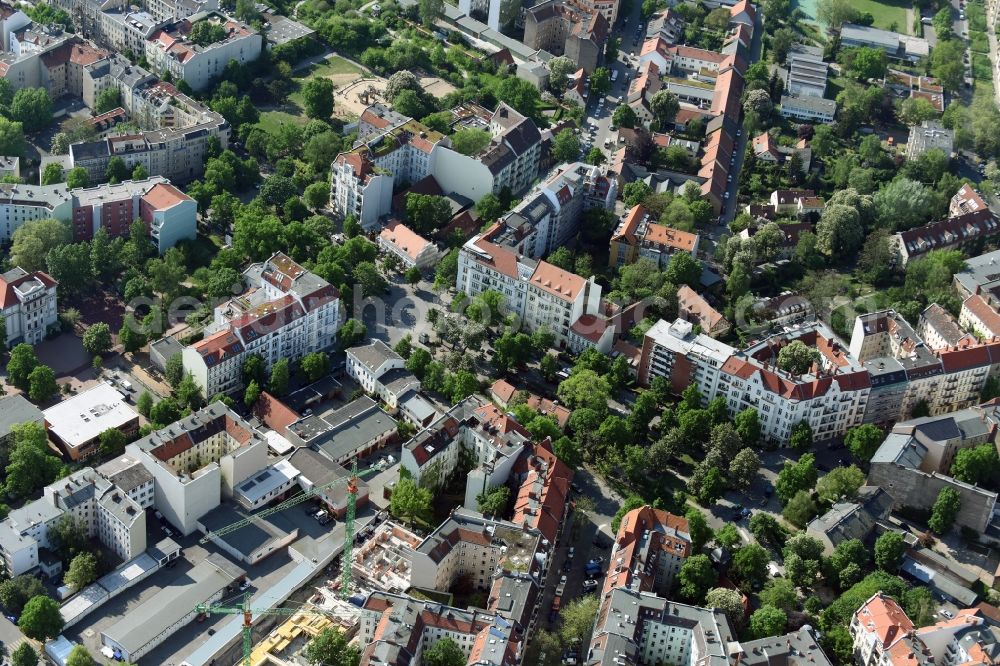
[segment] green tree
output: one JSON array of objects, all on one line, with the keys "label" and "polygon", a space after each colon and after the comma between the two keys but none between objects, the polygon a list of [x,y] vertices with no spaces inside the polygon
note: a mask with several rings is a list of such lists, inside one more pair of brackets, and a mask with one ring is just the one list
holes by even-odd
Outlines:
[{"label": "green tree", "polygon": [[32,401],[37,403],[41,403],[46,401],[58,393],[58,387],[53,370],[47,366],[43,365],[37,365],[31,372],[28,377],[29,385],[29,396]]},{"label": "green tree", "polygon": [[806,490],[798,490],[785,505],[782,512],[782,516],[791,523],[800,528],[805,528],[809,521],[818,514],[818,508],[810,493]]},{"label": "green tree", "polygon": [[610,385],[606,379],[592,370],[582,370],[573,374],[559,384],[557,391],[559,397],[570,409],[577,409],[583,407],[592,409],[599,413],[604,413],[607,409],[607,405],[611,392]]},{"label": "green tree", "polygon": [[69,567],[64,577],[64,582],[72,587],[73,591],[79,591],[97,579],[98,567],[97,558],[91,553],[86,551],[75,556],[70,563]]},{"label": "green tree", "polygon": [[691,507],[685,514],[685,519],[688,521],[689,531],[692,543],[692,550],[696,552],[700,551],[704,545],[713,539],[713,530],[708,524],[707,520],[703,512],[696,508]]},{"label": "green tree", "polygon": [[744,588],[756,590],[762,587],[767,578],[767,567],[770,557],[764,548],[756,544],[747,544],[736,551],[732,558],[731,571]]},{"label": "green tree", "polygon": [[11,256],[11,263],[22,268],[27,271],[43,271],[47,269],[46,261],[49,251],[72,241],[72,233],[68,225],[57,220],[49,218],[38,220],[28,221],[15,230],[12,237]]},{"label": "green tree", "polygon": [[703,554],[689,556],[685,561],[678,574],[678,581],[680,594],[686,600],[694,604],[700,604],[709,590],[717,583],[718,576],[708,556]]},{"label": "green tree", "polygon": [[552,155],[558,163],[573,162],[579,159],[581,145],[578,137],[572,129],[564,129],[555,135],[552,142]]},{"label": "green tree", "polygon": [[576,644],[585,640],[591,633],[596,615],[599,607],[599,601],[595,595],[587,595],[576,599],[565,606],[560,613],[562,624],[560,635],[566,645]]},{"label": "green tree", "polygon": [[827,28],[832,31],[838,31],[843,23],[848,22],[854,22],[857,18],[859,13],[850,0],[818,0],[817,5],[817,16],[820,22],[826,25]]},{"label": "green tree", "polygon": [[887,531],[879,536],[876,540],[874,548],[874,558],[876,566],[881,570],[894,575],[902,565],[904,556],[908,547],[902,535],[895,531]]},{"label": "green tree", "polygon": [[94,112],[99,115],[118,108],[121,104],[121,97],[119,89],[115,87],[109,87],[101,91],[96,98]]},{"label": "green tree", "polygon": [[464,666],[467,661],[465,654],[457,643],[451,639],[446,637],[437,640],[427,649],[423,653],[421,662],[427,666]]},{"label": "green tree", "polygon": [[38,654],[29,642],[21,642],[14,650],[11,655],[12,662],[12,666],[37,666],[38,662]]},{"label": "green tree", "polygon": [[33,132],[43,129],[52,122],[52,104],[48,92],[43,88],[21,88],[15,93],[9,109],[10,119],[21,123],[26,132]]},{"label": "green tree", "polygon": [[657,92],[650,99],[650,110],[653,115],[659,124],[661,131],[667,131],[673,124],[676,116],[680,109],[679,98],[675,94],[664,89]]},{"label": "green tree", "polygon": [[737,629],[742,627],[745,619],[743,601],[740,593],[735,590],[724,588],[713,588],[706,594],[705,601],[705,606],[723,611],[732,626]]},{"label": "green tree", "polygon": [[807,346],[799,340],[794,340],[779,350],[777,363],[778,367],[792,374],[801,375],[809,373],[814,363],[818,365],[821,361],[821,356],[818,350]]},{"label": "green tree", "polygon": [[934,28],[936,38],[939,42],[943,42],[949,40],[953,37],[953,22],[950,5],[942,8],[932,17],[932,24]]},{"label": "green tree", "polygon": [[355,346],[363,340],[366,334],[366,328],[364,324],[356,319],[348,319],[338,332],[338,345],[342,350]]},{"label": "green tree", "polygon": [[40,595],[34,597],[27,602],[17,624],[22,632],[30,638],[41,641],[53,638],[59,635],[63,629],[64,621],[60,613],[59,605],[49,597]]},{"label": "green tree", "polygon": [[627,207],[631,208],[642,203],[653,191],[646,182],[641,180],[636,180],[626,184],[622,190],[622,197],[623,201]]},{"label": "green tree", "polygon": [[853,456],[858,460],[868,463],[878,449],[885,437],[881,430],[872,424],[865,424],[849,429],[844,438],[844,443]]},{"label": "green tree", "polygon": [[808,453],[801,456],[797,462],[786,461],[775,482],[775,491],[782,504],[787,504],[798,491],[812,489],[817,479],[817,473],[815,465],[815,454]]},{"label": "green tree", "polygon": [[852,465],[847,467],[836,467],[819,479],[816,485],[816,492],[819,499],[822,503],[829,505],[839,501],[851,501],[856,498],[858,489],[864,484],[865,474],[857,467]]},{"label": "green tree", "polygon": [[195,22],[189,33],[189,39],[199,46],[207,46],[222,41],[226,36],[226,28],[221,24],[205,19]]},{"label": "green tree", "polygon": [[444,226],[450,221],[452,216],[451,205],[447,198],[440,196],[409,193],[406,198],[406,214],[409,222],[417,233],[431,233]]},{"label": "green tree", "polygon": [[798,600],[798,596],[795,587],[792,582],[785,578],[775,578],[767,582],[763,589],[759,594],[760,601],[763,606],[771,606],[787,612],[795,610]]},{"label": "green tree", "polygon": [[615,110],[612,116],[612,121],[615,126],[622,128],[634,128],[638,120],[637,116],[633,109],[627,105],[620,105]]},{"label": "green tree", "polygon": [[807,421],[799,421],[792,429],[789,441],[789,445],[797,451],[802,452],[807,451],[812,448],[813,440],[812,428]]},{"label": "green tree", "polygon": [[416,519],[426,523],[431,518],[433,496],[430,489],[420,487],[409,477],[399,479],[393,489],[390,504],[390,512],[399,519]]},{"label": "green tree", "polygon": [[147,342],[145,334],[142,331],[141,327],[131,314],[125,316],[121,330],[120,328],[118,336],[119,340],[122,345],[125,352],[130,353],[136,352],[144,346]]},{"label": "green tree", "polygon": [[89,327],[84,334],[82,342],[83,347],[88,354],[93,355],[103,355],[112,349],[112,340],[109,326],[103,322],[98,322]]},{"label": "green tree", "polygon": [[86,648],[82,645],[74,645],[69,654],[66,661],[66,666],[96,666],[96,663]]},{"label": "green tree", "polygon": [[25,343],[20,343],[11,350],[7,365],[7,373],[9,382],[24,391],[29,391],[31,373],[39,364],[38,360],[33,347]]},{"label": "green tree", "polygon": [[327,183],[323,182],[317,182],[309,185],[305,188],[303,197],[306,204],[312,210],[317,211],[326,207],[329,203],[330,189]]},{"label": "green tree", "polygon": [[17,156],[19,157],[24,155],[26,145],[21,122],[15,122],[6,118],[0,118],[0,150],[4,155]]},{"label": "green tree", "polygon": [[927,223],[933,209],[933,190],[916,181],[906,178],[897,178],[876,193],[874,200],[879,220],[889,227],[899,230],[904,230]]},{"label": "green tree", "polygon": [[755,446],[760,442],[761,434],[761,427],[758,415],[756,409],[750,407],[736,414],[734,421],[736,431],[743,443],[748,446]]},{"label": "green tree", "polygon": [[928,522],[928,527],[937,534],[942,535],[951,530],[961,508],[961,497],[955,489],[948,487],[944,487],[940,491],[932,508],[931,516]]},{"label": "green tree", "polygon": [[955,478],[963,482],[981,485],[995,486],[1000,478],[1000,462],[995,445],[991,443],[985,443],[978,446],[959,450],[951,467],[950,474]]},{"label": "green tree", "polygon": [[124,160],[118,156],[114,156],[109,159],[105,173],[105,179],[112,184],[116,184],[128,179],[130,173]]},{"label": "green tree", "polygon": [[99,447],[102,455],[109,456],[118,455],[124,452],[127,441],[126,435],[116,428],[112,428],[106,430],[99,435]]},{"label": "green tree", "polygon": [[610,89],[610,73],[607,67],[598,67],[590,74],[590,92],[595,95],[604,96]]},{"label": "green tree", "polygon": [[330,368],[330,363],[328,355],[324,352],[319,351],[308,354],[302,358],[299,364],[300,370],[310,382],[315,382],[327,374]]},{"label": "green tree", "polygon": [[48,185],[57,184],[64,181],[64,171],[62,165],[58,163],[53,162],[46,165],[45,169],[43,170],[41,182],[42,185]]},{"label": "green tree", "polygon": [[424,25],[429,27],[435,25],[433,24],[444,16],[444,0],[420,0],[418,4],[418,10],[421,21]]},{"label": "green tree", "polygon": [[39,595],[45,595],[45,588],[40,579],[31,575],[23,574],[7,580],[0,583],[0,602],[7,614],[16,616],[20,615],[26,603],[32,598]]},{"label": "green tree", "polygon": [[963,42],[959,40],[947,40],[938,42],[931,54],[931,74],[938,79],[942,86],[950,92],[956,92],[961,89],[964,78],[963,54],[965,49]]},{"label": "green tree", "polygon": [[361,653],[357,646],[351,645],[347,637],[340,629],[333,627],[328,627],[315,636],[306,646],[303,653],[307,661],[311,664],[327,666],[359,666]]},{"label": "green tree", "polygon": [[86,169],[82,167],[75,167],[66,173],[66,181],[68,189],[75,189],[88,187],[89,183],[89,175]]},{"label": "green tree", "polygon": [[787,623],[787,614],[782,610],[773,606],[765,604],[755,611],[751,616],[749,624],[750,630],[755,639],[759,639],[783,634]]},{"label": "green tree", "polygon": [[680,285],[685,284],[695,289],[699,285],[702,272],[702,267],[700,263],[689,254],[685,252],[677,252],[671,256],[664,275],[667,281],[673,285]]},{"label": "green tree", "polygon": [[302,88],[302,92],[306,113],[311,118],[327,121],[332,116],[334,108],[334,100],[333,96],[334,88],[333,81],[325,77],[309,78]]},{"label": "green tree", "polygon": [[816,230],[816,247],[822,253],[835,260],[839,260],[852,255],[860,246],[863,239],[863,232],[858,211],[846,205],[833,204],[827,206],[824,211]]},{"label": "green tree", "polygon": [[484,492],[477,495],[476,499],[480,512],[487,516],[494,517],[501,513],[506,507],[510,498],[510,488],[505,485],[499,485]]},{"label": "green tree", "polygon": [[287,358],[281,358],[272,365],[270,379],[268,386],[269,392],[278,397],[286,395],[289,389],[290,377],[290,372],[289,363]]},{"label": "green tree", "polygon": [[491,137],[490,133],[484,130],[473,128],[465,128],[459,130],[452,135],[452,148],[456,151],[464,155],[473,156],[479,155],[490,143]]},{"label": "green tree", "polygon": [[244,392],[243,400],[245,405],[250,408],[254,406],[260,397],[262,392],[262,389],[255,379],[248,383]]}]

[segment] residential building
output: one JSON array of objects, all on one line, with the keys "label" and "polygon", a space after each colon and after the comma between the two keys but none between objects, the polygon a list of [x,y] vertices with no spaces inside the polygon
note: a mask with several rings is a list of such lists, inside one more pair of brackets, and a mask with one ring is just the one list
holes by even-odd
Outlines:
[{"label": "residential building", "polygon": [[984,533],[995,520],[994,514],[997,502],[997,493],[951,478],[948,473],[959,450],[987,443],[995,443],[995,433],[1000,417],[998,406],[988,403],[979,407],[972,407],[937,416],[921,417],[897,423],[872,458],[868,478],[869,484],[882,487],[893,499],[893,508],[910,507],[930,510],[940,491],[946,487],[955,490],[961,496],[961,506],[955,523]]},{"label": "residential building", "polygon": [[570,488],[574,472],[553,454],[551,440],[547,439],[524,450],[513,470],[513,476],[519,485],[515,497],[513,523],[539,532],[550,543],[557,543],[568,513]]},{"label": "residential building", "polygon": [[813,96],[796,96],[782,95],[780,103],[780,112],[782,116],[796,121],[811,122],[817,122],[828,124],[833,122],[836,113],[837,105],[835,101]]},{"label": "residential building", "polygon": [[683,40],[684,30],[686,22],[682,16],[676,11],[671,8],[666,8],[652,16],[646,26],[646,38],[663,38],[667,43],[675,44]]},{"label": "residential building", "polygon": [[945,95],[943,87],[934,79],[930,77],[912,74],[897,69],[888,69],[884,81],[885,87],[893,91],[901,98],[922,99],[928,102],[939,113],[943,113],[945,109]]},{"label": "residential building", "polygon": [[126,453],[140,462],[154,478],[154,504],[157,510],[185,536],[195,531],[198,519],[219,506],[222,497],[233,498],[236,486],[268,467],[266,439],[221,402],[216,402],[127,446]]},{"label": "residential building", "polygon": [[956,217],[968,213],[972,213],[984,210],[988,210],[988,206],[979,193],[970,183],[965,183],[959,189],[949,202],[949,217]]},{"label": "residential building", "polygon": [[404,269],[417,268],[422,271],[426,271],[433,267],[441,257],[443,253],[434,242],[426,239],[399,221],[392,221],[379,233],[379,246],[385,251],[397,257]]},{"label": "residential building", "polygon": [[807,526],[806,533],[822,542],[828,555],[843,541],[855,539],[865,542],[875,529],[877,524],[887,519],[892,507],[892,497],[882,488],[874,486],[863,486],[858,491],[855,501],[838,501],[824,514],[813,519]]},{"label": "residential building", "polygon": [[801,97],[824,98],[828,72],[828,65],[823,60],[823,48],[800,44],[796,44],[789,50],[786,60],[788,75],[786,90],[790,96]]},{"label": "residential building", "polygon": [[[300,446],[286,459],[298,473],[297,480],[302,490],[306,492],[316,490],[316,495],[321,501],[324,508],[340,520],[347,514],[349,499],[347,488],[352,473],[333,461],[324,451]],[[357,491],[355,502],[356,507],[360,509],[367,505],[369,498],[369,485],[362,479],[358,479],[356,483]]]},{"label": "residential building", "polygon": [[953,284],[959,296],[963,300],[974,294],[980,294],[988,292],[992,292],[1000,286],[1000,250],[997,250],[966,259],[963,269],[954,275]]},{"label": "residential building", "polygon": [[449,590],[456,580],[463,577],[474,590],[487,592],[491,589],[494,577],[501,571],[524,572],[533,577],[541,576],[545,553],[552,545],[543,545],[543,537],[536,531],[501,520],[492,520],[466,508],[458,508],[411,552],[411,582],[414,587],[442,591]]},{"label": "residential building", "polygon": [[569,409],[555,401],[547,399],[525,390],[520,391],[513,385],[504,379],[499,379],[491,386],[490,395],[499,405],[506,408],[510,406],[514,400],[523,398],[525,405],[541,415],[554,418],[560,428],[565,429],[572,412]]},{"label": "residential building", "polygon": [[522,41],[531,48],[544,50],[556,55],[564,55],[576,63],[588,73],[593,72],[601,62],[610,31],[609,19],[589,3],[579,0],[545,0],[527,9],[524,18],[524,36]]},{"label": "residential building", "polygon": [[774,165],[783,164],[793,156],[798,156],[801,171],[803,175],[808,175],[812,158],[812,152],[806,139],[802,139],[793,147],[782,146],[766,131],[753,138],[752,144],[755,156],[759,160]]},{"label": "residential building", "polygon": [[476,396],[470,396],[436,419],[403,444],[401,463],[418,485],[435,490],[439,489],[464,458],[474,466],[467,476],[464,507],[474,510],[478,507],[476,496],[488,489],[507,482],[512,470],[520,455],[532,442],[531,435],[514,419],[492,404]]},{"label": "residential building", "polygon": [[382,664],[420,663],[423,652],[438,641],[447,638],[453,641],[471,663],[493,666],[515,666],[520,663],[522,649],[520,629],[503,616],[474,609],[464,610],[433,602],[417,600],[403,594],[378,591],[369,596],[362,607],[358,636],[362,647],[361,664],[367,666]]},{"label": "residential building", "polygon": [[974,346],[978,342],[974,336],[962,330],[952,315],[936,303],[932,303],[921,313],[916,333],[932,351],[944,351],[961,347]]},{"label": "residential building", "polygon": [[312,414],[303,417],[286,427],[286,436],[291,443],[298,447],[308,446],[321,451],[336,464],[346,466],[354,459],[360,459],[382,448],[397,438],[397,422],[378,406],[377,402],[366,396],[362,396],[323,416]]},{"label": "residential building", "polygon": [[12,577],[37,570],[41,566],[39,549],[52,547],[48,535],[52,526],[64,515],[64,511],[58,508],[43,497],[11,511],[6,519],[0,522],[0,553],[3,557],[5,573]]},{"label": "residential building", "polygon": [[153,36],[156,31],[167,26],[168,21],[157,21],[152,15],[145,11],[133,11],[127,7],[113,8],[100,12],[98,21],[99,31],[91,36],[116,52],[132,52],[137,58],[145,54],[146,44]]},{"label": "residential building", "polygon": [[382,341],[376,339],[365,345],[351,348],[346,351],[346,373],[359,384],[363,390],[369,393],[378,393],[379,379],[389,372],[395,370],[405,370],[405,359]]},{"label": "residential building", "polygon": [[954,132],[943,127],[937,120],[925,120],[919,125],[911,126],[906,149],[907,159],[915,160],[928,151],[934,149],[941,150],[946,157],[950,157],[953,149]]},{"label": "residential building", "polygon": [[815,630],[809,625],[804,625],[797,630],[781,636],[776,636],[739,643],[739,651],[733,657],[734,666],[832,666],[832,663],[823,650]]},{"label": "residential building", "polygon": [[204,330],[204,339],[184,348],[182,353],[183,367],[207,396],[233,392],[242,386],[242,360],[250,355],[260,355],[268,369],[281,358],[292,361],[310,353],[328,349],[334,344],[339,323],[339,291],[318,276],[279,252],[264,262],[254,264],[244,271],[243,278],[250,288],[245,293],[215,308],[213,320]]},{"label": "residential building", "polygon": [[912,658],[916,663],[930,665],[934,662],[926,657],[913,638],[914,626],[906,614],[895,600],[879,592],[863,604],[853,617],[849,629],[854,642],[855,662],[861,666],[871,666],[909,662]]},{"label": "residential building", "polygon": [[912,229],[895,233],[891,239],[900,263],[904,266],[910,261],[925,255],[932,250],[953,249],[965,247],[980,239],[987,239],[996,235],[1000,229],[992,212],[987,209],[960,215]]},{"label": "residential building", "polygon": [[577,234],[586,212],[594,208],[613,209],[618,187],[613,179],[607,177],[600,168],[578,162],[559,167],[554,174],[527,194],[516,207],[500,220],[501,230],[494,238],[494,242],[532,258],[541,258],[570,243]]},{"label": "residential building", "polygon": [[692,323],[679,319],[671,323],[660,320],[649,329],[644,337],[637,379],[641,385],[648,386],[654,376],[662,376],[670,380],[673,392],[679,394],[689,385],[696,385],[703,396],[715,396],[719,390],[721,368],[736,351],[733,347],[717,341],[702,333],[694,333]]},{"label": "residential building", "polygon": [[625,589],[667,596],[671,591],[675,578],[684,562],[692,553],[692,543],[687,520],[663,510],[645,506],[626,513],[621,522],[609,559],[609,566],[603,586],[603,597],[615,589]]},{"label": "residential building", "polygon": [[125,402],[124,396],[108,382],[102,382],[93,387],[58,403],[43,412],[49,436],[72,461],[80,460],[96,453],[100,434],[109,429],[119,429],[128,436],[138,431],[139,414]]},{"label": "residential building", "polygon": [[229,562],[226,558],[216,553],[210,553],[187,572],[178,576],[172,583],[162,588],[142,603],[133,608],[116,623],[100,632],[102,645],[120,653],[124,660],[136,662],[168,639],[192,620],[197,614],[196,607],[200,604],[212,604],[233,591],[237,582],[245,576],[245,571]]},{"label": "residential building", "polygon": [[[812,233],[815,227],[815,223],[808,221],[801,222],[782,222],[777,224],[779,230],[783,235],[783,240],[778,250],[778,259],[788,259],[793,256],[801,235],[806,232]],[[750,203],[747,207],[747,212],[759,220],[776,217],[770,205],[762,205],[758,207]],[[738,235],[745,240],[750,239],[766,225],[757,223],[741,231]]]},{"label": "residential building", "polygon": [[51,327],[58,325],[57,299],[58,283],[46,273],[39,271],[28,273],[19,267],[15,267],[0,275],[0,315],[4,319],[6,330],[5,348],[9,349],[21,342],[34,345],[42,341]]},{"label": "residential building", "polygon": [[44,414],[21,394],[15,394],[0,397],[0,445],[9,450],[13,448],[12,443],[13,435],[12,431],[15,426],[31,423],[44,424]]},{"label": "residential building", "polygon": [[528,188],[538,175],[542,142],[538,129],[532,121],[502,102],[494,113],[472,104],[454,109],[455,128],[473,128],[488,132],[492,139],[479,155],[466,156],[451,149],[450,139],[420,123],[378,105],[369,106],[362,114],[359,124],[359,144],[352,151],[338,155],[332,168],[331,204],[340,216],[354,215],[365,229],[373,229],[379,220],[390,212],[393,186],[402,182],[415,183],[431,175],[445,194],[457,194],[475,202],[488,193],[497,194],[506,187],[517,195]]},{"label": "residential building", "polygon": [[677,289],[678,305],[678,314],[680,318],[697,326],[706,334],[713,338],[721,336],[728,332],[731,326],[722,314],[713,308],[702,296],[686,285],[682,285]]},{"label": "residential building", "polygon": [[75,240],[88,242],[99,229],[105,229],[111,237],[128,237],[132,223],[137,220],[143,221],[151,239],[161,255],[182,240],[193,240],[197,235],[197,203],[162,177],[154,177],[143,180],[127,181],[113,185],[108,184],[73,190],[72,224]]},{"label": "residential building", "polygon": [[72,207],[72,197],[65,184],[46,186],[2,183],[0,187],[0,242],[10,242],[14,232],[26,222],[42,219],[53,218],[62,221],[69,221]]},{"label": "residential building", "polygon": [[619,267],[633,263],[642,257],[650,259],[662,270],[666,268],[670,258],[675,252],[687,252],[696,258],[701,237],[697,234],[671,228],[657,223],[644,207],[640,204],[628,211],[612,234],[610,242],[609,265]]},{"label": "residential building", "polygon": [[794,189],[792,190],[778,190],[772,191],[769,200],[770,205],[776,215],[798,214],[801,201],[815,198],[815,193],[811,190]]},{"label": "residential building", "polygon": [[963,301],[959,317],[959,325],[963,328],[970,331],[979,338],[988,340],[1000,338],[1000,313],[996,310],[1000,305],[994,292],[972,295]]},{"label": "residential building", "polygon": [[922,58],[929,56],[930,48],[928,41],[922,38],[850,23],[844,23],[841,28],[841,42],[844,47],[861,47],[878,48],[884,50],[889,58],[894,60],[915,62]]},{"label": "residential building", "polygon": [[153,507],[155,498],[154,487],[154,477],[135,456],[123,454],[115,459],[101,465],[95,471],[124,493],[144,510]]},{"label": "residential building", "polygon": [[377,396],[387,407],[391,413],[401,413],[417,426],[427,425],[429,421],[428,415],[437,413],[428,402],[418,395],[422,384],[413,373],[405,369],[404,360],[380,340],[374,340],[368,345],[347,350],[347,371],[367,392]]},{"label": "residential building", "polygon": [[[261,36],[250,27],[235,21],[217,12],[209,11],[192,15],[176,23],[153,32],[145,42],[145,56],[152,70],[170,72],[176,80],[184,80],[196,91],[203,90],[222,75],[227,64],[232,60],[242,65],[254,61],[260,56],[263,44]],[[207,45],[197,44],[188,37],[195,25],[203,20],[222,27],[225,34],[220,41]]]},{"label": "residential building", "polygon": [[457,281],[457,289],[472,298],[487,290],[494,290],[504,294],[504,309],[518,316],[530,332],[544,327],[554,334],[558,345],[565,346],[569,343],[570,331],[585,315],[601,315],[601,288],[592,278],[585,279],[546,262],[520,255],[493,241],[505,231],[503,226],[497,224],[466,242],[460,251]]}]

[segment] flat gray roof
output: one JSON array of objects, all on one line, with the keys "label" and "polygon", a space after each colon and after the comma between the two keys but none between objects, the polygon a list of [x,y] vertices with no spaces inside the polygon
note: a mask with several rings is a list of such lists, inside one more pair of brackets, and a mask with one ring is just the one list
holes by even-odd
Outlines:
[{"label": "flat gray roof", "polygon": [[102,637],[124,648],[130,655],[141,650],[151,641],[193,612],[196,606],[207,601],[246,573],[220,555],[213,553],[199,562],[188,572],[181,575],[142,604],[132,609],[118,622],[102,633]]},{"label": "flat gray roof", "polygon": [[365,396],[348,404],[327,416],[324,420],[332,426],[322,437],[317,446],[334,460],[338,460],[370,442],[383,436],[397,427],[397,422],[368,397]]}]

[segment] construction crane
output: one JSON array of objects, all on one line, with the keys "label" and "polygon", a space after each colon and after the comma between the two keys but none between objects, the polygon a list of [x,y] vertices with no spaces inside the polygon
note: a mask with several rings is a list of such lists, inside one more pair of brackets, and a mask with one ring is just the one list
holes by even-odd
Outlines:
[{"label": "construction crane", "polygon": [[251,666],[251,660],[253,644],[252,635],[252,617],[266,616],[292,616],[300,614],[329,617],[336,615],[331,611],[325,611],[318,609],[280,607],[267,609],[250,607],[250,593],[246,593],[241,604],[233,606],[224,603],[216,604],[198,604],[194,610],[201,613],[206,613],[243,616],[242,632],[243,654],[243,666]]}]

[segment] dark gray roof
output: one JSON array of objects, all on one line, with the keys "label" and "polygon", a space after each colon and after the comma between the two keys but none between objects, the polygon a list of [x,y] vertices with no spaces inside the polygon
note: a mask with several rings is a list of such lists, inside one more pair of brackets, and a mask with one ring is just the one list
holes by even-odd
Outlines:
[{"label": "dark gray roof", "polygon": [[42,412],[21,395],[17,394],[0,398],[0,440],[10,433],[12,426],[30,422],[42,423],[44,419]]},{"label": "dark gray roof", "polygon": [[[268,543],[295,529],[288,521],[279,514],[274,514],[262,520],[261,524],[253,523],[219,538],[236,550],[249,556]],[[245,519],[251,514],[237,508],[233,504],[223,503],[198,520],[209,530],[213,531]]]},{"label": "dark gray roof", "polygon": [[397,423],[372,400],[365,396],[328,415],[325,419],[332,427],[315,442],[332,460],[337,460],[351,453],[360,447],[396,429]]},{"label": "dark gray roof", "polygon": [[781,636],[775,636],[741,643],[741,657],[737,666],[831,666],[831,662],[822,649],[811,626],[805,625],[798,630]]}]

